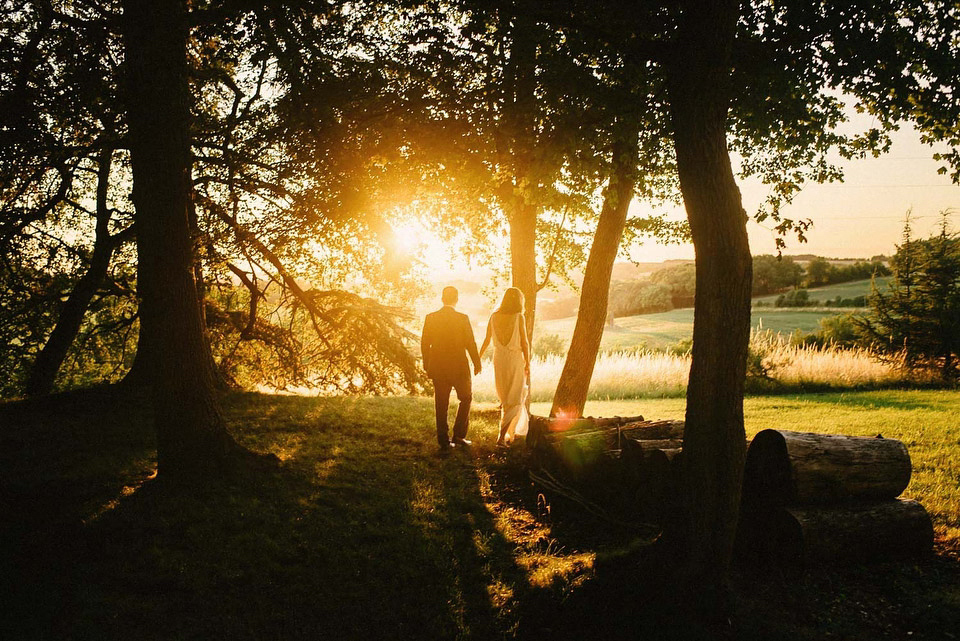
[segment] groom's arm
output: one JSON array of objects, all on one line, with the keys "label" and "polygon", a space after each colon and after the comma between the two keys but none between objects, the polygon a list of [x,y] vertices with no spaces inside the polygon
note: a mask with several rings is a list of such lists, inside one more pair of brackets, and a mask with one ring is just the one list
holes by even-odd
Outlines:
[{"label": "groom's arm", "polygon": [[433,328],[429,316],[425,320],[421,336],[420,344],[424,371],[430,376],[431,353]]},{"label": "groom's arm", "polygon": [[464,314],[464,321],[467,339],[467,350],[474,364],[474,373],[479,374],[482,368],[481,365],[481,360],[478,351],[472,327],[468,317]]}]

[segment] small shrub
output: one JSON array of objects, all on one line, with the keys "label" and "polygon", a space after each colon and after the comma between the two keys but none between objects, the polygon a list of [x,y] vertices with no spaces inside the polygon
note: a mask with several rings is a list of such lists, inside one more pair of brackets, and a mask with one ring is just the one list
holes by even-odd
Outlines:
[{"label": "small shrub", "polygon": [[681,357],[687,357],[691,356],[693,343],[692,339],[687,339],[681,340],[668,347],[665,351],[668,354]]},{"label": "small shrub", "polygon": [[535,357],[543,358],[550,356],[565,356],[567,351],[567,341],[555,334],[540,334],[533,340],[533,353]]},{"label": "small shrub", "polygon": [[817,303],[817,301],[810,301],[808,291],[803,288],[799,288],[790,291],[777,297],[775,307],[803,307],[810,306]]}]

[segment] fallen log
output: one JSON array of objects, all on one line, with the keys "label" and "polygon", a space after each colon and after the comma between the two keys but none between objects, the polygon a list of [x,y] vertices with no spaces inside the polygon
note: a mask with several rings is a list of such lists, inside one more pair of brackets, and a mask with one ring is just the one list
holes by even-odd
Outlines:
[{"label": "fallen log", "polygon": [[560,434],[570,434],[595,431],[643,421],[643,416],[598,418],[592,417],[581,418],[547,417],[531,415],[526,440],[527,447],[536,447],[553,435]]},{"label": "fallen log", "polygon": [[562,461],[564,467],[571,471],[577,471],[594,465],[605,458],[611,458],[610,453],[620,451],[630,443],[648,443],[652,445],[640,445],[634,446],[649,450],[663,449],[678,450],[682,442],[677,439],[667,439],[645,440],[633,438],[630,432],[623,432],[618,435],[616,430],[606,430],[572,434],[559,438],[541,442],[540,448],[550,450],[554,456]]},{"label": "fallen log", "polygon": [[821,563],[843,564],[919,556],[932,550],[933,530],[930,517],[920,503],[912,500],[894,499],[885,501],[839,505],[777,508],[742,520],[738,538],[739,556],[756,564],[812,566]]},{"label": "fallen log", "polygon": [[756,504],[772,506],[833,503],[854,500],[894,499],[907,487],[911,473],[911,463],[906,447],[899,440],[772,430],[763,430],[755,436],[748,450],[744,469],[743,498],[745,505]]},{"label": "fallen log", "polygon": [[558,417],[547,417],[530,415],[530,430],[540,430],[546,433],[565,432],[590,431],[605,427],[612,427],[620,425],[645,421],[643,416],[619,417],[582,417],[578,418]]},{"label": "fallen log", "polygon": [[548,432],[543,434],[543,441],[553,442],[566,438],[579,437],[589,435],[604,435],[611,448],[616,444],[618,450],[624,438],[643,440],[672,439],[681,439],[683,435],[684,421],[635,421],[599,429],[569,432]]},{"label": "fallen log", "polygon": [[622,439],[622,448],[625,452],[628,450],[638,450],[647,452],[654,451],[672,452],[668,458],[672,459],[672,453],[680,450],[682,446],[682,439],[639,439],[626,435]]}]

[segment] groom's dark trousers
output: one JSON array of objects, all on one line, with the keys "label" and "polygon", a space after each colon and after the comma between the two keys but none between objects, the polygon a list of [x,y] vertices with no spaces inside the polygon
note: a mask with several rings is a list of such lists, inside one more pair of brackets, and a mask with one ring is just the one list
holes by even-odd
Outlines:
[{"label": "groom's dark trousers", "polygon": [[469,412],[472,399],[472,377],[468,356],[478,365],[480,361],[471,324],[467,316],[458,312],[451,306],[445,306],[439,310],[427,315],[421,337],[421,347],[425,372],[434,382],[437,437],[438,443],[443,446],[449,443],[447,416],[451,390],[456,390],[459,406],[453,428],[453,440],[465,438],[468,430]]}]

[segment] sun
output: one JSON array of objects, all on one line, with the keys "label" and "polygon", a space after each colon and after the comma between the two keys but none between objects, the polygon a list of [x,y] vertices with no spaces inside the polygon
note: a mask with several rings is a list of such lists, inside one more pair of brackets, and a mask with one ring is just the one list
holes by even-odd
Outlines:
[{"label": "sun", "polygon": [[447,244],[431,229],[415,218],[405,219],[391,223],[392,233],[390,248],[395,256],[404,260],[412,261],[420,266],[426,277],[431,278],[449,268],[448,264],[451,262],[451,253]]},{"label": "sun", "polygon": [[392,226],[393,232],[392,243],[394,250],[401,254],[412,257],[419,257],[418,254],[422,253],[425,245],[425,238],[428,232],[419,221],[411,220]]}]

